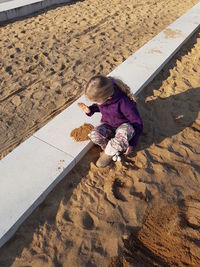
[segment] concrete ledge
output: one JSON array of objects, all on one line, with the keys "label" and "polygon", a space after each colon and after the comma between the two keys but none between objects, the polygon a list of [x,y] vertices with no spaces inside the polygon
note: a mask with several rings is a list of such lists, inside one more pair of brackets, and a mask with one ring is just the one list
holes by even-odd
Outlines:
[{"label": "concrete ledge", "polygon": [[148,42],[142,47],[138,50],[114,70],[109,74],[112,76],[116,76],[121,79],[125,81],[131,88],[133,93],[137,94],[153,79],[180,48],[191,36],[198,29],[200,25],[200,3],[196,5],[186,13],[179,18],[156,36]]},{"label": "concrete ledge", "polygon": [[0,161],[0,172],[1,176],[0,197],[0,247],[8,240],[9,240],[21,224],[44,199],[47,195],[55,186],[75,165],[75,161],[73,157],[34,137],[31,137]]},{"label": "concrete ledge", "polygon": [[29,15],[46,8],[51,6],[60,4],[72,2],[72,0],[12,0],[10,1],[6,1],[2,3],[0,3],[0,22],[4,22],[17,18]]},{"label": "concrete ledge", "polygon": [[[1,184],[0,191],[0,247],[11,237],[20,225],[43,200],[47,195],[55,186],[75,165],[91,147],[92,143],[88,141],[86,142],[76,143],[70,138],[69,134],[73,128],[80,126],[84,122],[89,122],[95,125],[99,124],[100,118],[100,113],[96,114],[90,118],[85,115],[76,105],[78,101],[84,102],[88,103],[83,95],[69,107],[57,116],[51,121],[0,161],[0,180]],[[186,40],[199,28],[200,16],[200,3],[199,3],[150,41],[137,51],[113,71],[109,75],[121,78],[124,82],[128,84],[132,90],[133,94],[137,95],[155,76],[177,51]]]}]

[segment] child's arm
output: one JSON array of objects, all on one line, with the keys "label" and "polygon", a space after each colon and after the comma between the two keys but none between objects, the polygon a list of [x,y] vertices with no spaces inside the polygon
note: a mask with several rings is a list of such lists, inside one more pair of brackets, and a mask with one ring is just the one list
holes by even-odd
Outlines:
[{"label": "child's arm", "polygon": [[87,114],[85,115],[91,116],[96,112],[100,112],[98,105],[94,104],[88,107],[88,106],[83,103],[78,103],[78,106]]}]

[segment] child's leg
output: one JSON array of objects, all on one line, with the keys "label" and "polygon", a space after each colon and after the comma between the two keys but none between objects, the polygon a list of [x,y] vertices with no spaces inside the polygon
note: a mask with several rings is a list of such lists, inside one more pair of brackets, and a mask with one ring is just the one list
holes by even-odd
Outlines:
[{"label": "child's leg", "polygon": [[134,136],[135,132],[135,131],[132,125],[128,123],[124,123],[117,128],[115,135],[115,137],[110,140],[107,145],[105,149],[105,153],[108,155],[114,156],[115,155],[119,152],[125,152],[129,145],[129,140]]},{"label": "child's leg", "polygon": [[89,135],[88,135],[92,142],[100,146],[104,150],[108,142],[108,140],[114,136],[114,129],[110,126],[107,124],[101,124],[93,129]]}]

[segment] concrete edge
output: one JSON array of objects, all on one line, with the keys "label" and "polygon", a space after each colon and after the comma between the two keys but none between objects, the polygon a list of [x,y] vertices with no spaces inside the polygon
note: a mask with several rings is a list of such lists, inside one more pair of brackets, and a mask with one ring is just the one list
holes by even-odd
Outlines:
[{"label": "concrete edge", "polygon": [[[72,166],[70,170],[70,168],[66,168],[58,177],[56,177],[54,182],[48,187],[30,207],[20,219],[13,225],[1,239],[0,242],[0,247],[11,238],[21,224],[32,212],[45,198],[48,194],[56,185],[59,181],[63,179],[66,174],[74,167]],[[193,35],[195,31],[197,31],[200,25],[196,25],[195,29],[191,32],[190,33],[184,40],[174,51],[160,66],[154,73],[152,73],[151,77],[147,80],[144,83],[135,93],[135,95],[138,95],[141,90],[155,77],[164,66],[174,55],[187,40]],[[79,161],[86,152],[91,148],[92,144],[92,142],[89,143],[89,144],[85,146],[85,147],[77,157],[75,160],[75,164]]]},{"label": "concrete edge", "polygon": [[26,0],[26,4],[25,5],[24,0],[12,0],[14,1],[3,2],[5,3],[0,3],[0,24],[6,23],[12,20],[29,15],[33,14],[41,10],[43,10],[52,6],[56,6],[60,4],[71,3],[76,2],[73,0]]}]

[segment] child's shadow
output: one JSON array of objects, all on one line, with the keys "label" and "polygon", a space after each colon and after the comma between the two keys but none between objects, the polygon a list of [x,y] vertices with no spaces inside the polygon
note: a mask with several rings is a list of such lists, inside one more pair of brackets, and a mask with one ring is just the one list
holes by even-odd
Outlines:
[{"label": "child's shadow", "polygon": [[139,110],[144,123],[144,128],[143,133],[139,141],[136,151],[142,150],[147,148],[154,144],[158,144],[164,140],[165,138],[174,136],[182,131],[187,127],[192,127],[193,130],[200,132],[200,124],[194,123],[198,116],[200,109],[200,87],[197,88],[191,88],[184,92],[164,98],[159,98],[150,100],[145,102],[145,98],[141,94],[141,99],[138,104]]}]

